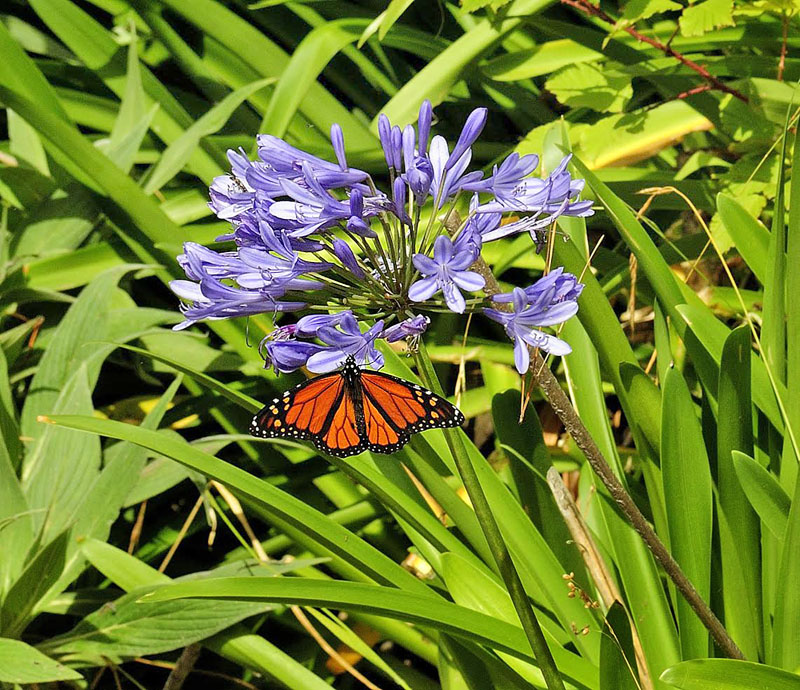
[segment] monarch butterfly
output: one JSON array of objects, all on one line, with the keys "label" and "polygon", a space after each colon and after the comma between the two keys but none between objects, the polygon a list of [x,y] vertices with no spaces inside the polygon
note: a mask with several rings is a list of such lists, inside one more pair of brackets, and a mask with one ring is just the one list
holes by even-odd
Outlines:
[{"label": "monarch butterfly", "polygon": [[420,386],[390,375],[360,369],[351,356],[340,370],[304,382],[275,399],[255,415],[250,427],[251,435],[267,438],[285,438],[309,440],[320,450],[335,456],[346,457],[366,450],[387,454],[395,452],[407,443],[411,434],[433,428],[457,427],[464,423],[464,417],[460,410],[443,398]]}]

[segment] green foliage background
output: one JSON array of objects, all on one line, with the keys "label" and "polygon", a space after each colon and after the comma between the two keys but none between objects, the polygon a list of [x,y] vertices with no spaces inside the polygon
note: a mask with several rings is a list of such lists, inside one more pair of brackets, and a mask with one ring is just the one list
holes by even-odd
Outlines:
[{"label": "green foliage background", "polygon": [[[562,218],[552,261],[580,275],[592,255],[579,315],[562,331],[575,352],[553,366],[597,445],[748,660],[725,660],[534,390],[523,424],[511,347],[501,330],[471,328],[445,314],[430,329],[426,347],[448,394],[461,372],[467,384],[459,403],[470,421],[463,439],[565,682],[575,688],[800,688],[800,509],[797,444],[800,422],[800,176],[793,176],[800,67],[795,4],[786,2],[635,0],[621,4],[534,0],[246,3],[235,0],[8,0],[0,17],[0,430],[0,686],[163,687],[172,664],[199,643],[203,651],[185,687],[355,688],[474,690],[545,687],[441,432],[428,432],[392,459],[365,455],[332,462],[297,444],[259,442],[242,434],[259,402],[292,383],[267,372],[251,343],[273,327],[267,316],[172,333],[178,305],[164,284],[181,273],[174,259],[185,239],[208,244],[227,229],[206,207],[208,183],[227,171],[226,149],[252,151],[255,133],[270,133],[326,157],[331,123],[343,126],[351,164],[379,174],[383,163],[374,121],[381,111],[401,126],[412,121],[425,97],[436,106],[437,132],[452,137],[471,108],[486,104],[491,116],[474,157],[488,167],[512,151],[541,154],[544,174],[569,150],[598,212],[589,222]],[[546,267],[526,236],[490,244],[486,258],[503,286],[527,284]],[[544,479],[551,464],[568,475],[588,532],[606,569],[587,567]],[[294,607],[335,648],[348,647],[362,679],[335,668]],[[406,359],[387,351],[387,370],[416,381]],[[612,582],[621,602],[603,600],[601,577]]]}]

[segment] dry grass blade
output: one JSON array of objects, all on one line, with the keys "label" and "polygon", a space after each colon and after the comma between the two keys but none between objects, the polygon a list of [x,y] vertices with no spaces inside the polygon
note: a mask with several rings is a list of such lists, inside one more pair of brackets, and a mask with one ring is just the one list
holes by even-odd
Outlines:
[{"label": "dry grass blade", "polygon": [[[616,600],[624,605],[624,600],[616,585],[606,564],[595,543],[579,509],[557,470],[552,466],[547,473],[547,480],[557,506],[563,517],[573,539],[577,545],[588,571],[596,585],[605,609],[608,610]],[[642,690],[652,690],[653,686],[639,635],[634,621],[628,613],[639,676]]]}]

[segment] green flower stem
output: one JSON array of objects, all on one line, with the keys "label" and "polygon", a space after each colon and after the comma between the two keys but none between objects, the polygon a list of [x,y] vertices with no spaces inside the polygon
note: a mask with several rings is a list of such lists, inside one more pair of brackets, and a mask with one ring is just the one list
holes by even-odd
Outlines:
[{"label": "green flower stem", "polygon": [[[445,434],[460,476],[469,497],[494,559],[503,579],[545,681],[548,690],[566,690],[523,585],[490,507],[474,467],[464,445],[458,429],[445,429]],[[418,369],[423,382],[436,393],[441,394],[442,390],[424,345],[421,342],[415,357]]]}]

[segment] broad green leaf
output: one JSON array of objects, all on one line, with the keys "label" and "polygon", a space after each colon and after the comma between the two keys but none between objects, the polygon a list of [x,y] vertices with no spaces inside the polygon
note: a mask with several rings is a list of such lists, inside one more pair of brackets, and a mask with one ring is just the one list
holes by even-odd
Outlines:
[{"label": "broad green leaf", "polygon": [[[81,435],[68,430],[42,427],[42,431],[35,440],[23,466],[22,485],[29,507],[33,512],[33,522],[39,533],[39,538],[47,541],[67,526],[71,525],[100,469],[101,461],[100,443],[95,440],[89,442]],[[84,361],[63,385],[59,396],[52,405],[41,411],[75,414],[89,414],[93,412],[90,377],[87,365]]]},{"label": "broad green leaf", "polygon": [[324,556],[333,553],[360,570],[362,578],[390,584],[412,591],[428,593],[429,588],[390,559],[344,528],[302,501],[236,467],[211,456],[185,443],[152,431],[122,423],[77,416],[59,416],[49,420],[56,424],[135,443],[179,462],[192,469],[221,482],[242,496],[258,503],[265,514],[286,521],[305,536],[305,546]]},{"label": "broad green leaf", "polygon": [[733,0],[706,0],[685,8],[681,16],[679,24],[682,36],[699,36],[713,29],[733,25]]},{"label": "broad green leaf", "polygon": [[[690,334],[711,358],[713,368],[717,367],[729,329],[715,317],[691,289],[677,281],[668,264],[629,207],[604,184],[576,157],[572,161],[577,170],[588,182],[619,230],[629,248],[637,257],[639,267],[647,276],[662,306],[670,316],[678,334],[685,341]],[[775,392],[763,363],[754,353],[751,357],[754,402],[767,416],[772,424],[780,430],[783,426],[775,395],[786,396],[779,381]],[[580,309],[579,316],[583,322],[585,309]],[[556,254],[560,244],[556,242]],[[636,419],[635,414],[628,419]]]},{"label": "broad green leaf", "polygon": [[725,343],[721,360],[718,392],[717,437],[717,498],[720,514],[720,542],[726,627],[747,658],[759,658],[762,654],[761,572],[760,561],[761,542],[758,518],[749,505],[734,467],[733,452],[753,455],[753,433],[750,360],[751,350],[749,326],[741,326],[731,332]]},{"label": "broad green leaf", "polygon": [[104,152],[123,172],[128,173],[132,167],[143,141],[160,106],[156,102],[145,114],[118,142],[110,143],[105,146],[100,146],[102,142],[98,142],[98,148]]},{"label": "broad green leaf", "polygon": [[718,214],[727,232],[730,236],[737,250],[761,283],[766,285],[768,249],[770,235],[766,228],[755,218],[734,198],[726,194],[722,193],[717,196],[717,208]]},{"label": "broad green leaf", "polygon": [[135,182],[126,175],[76,131],[57,118],[49,111],[39,108],[36,104],[16,93],[0,86],[0,100],[13,108],[56,148],[75,163],[99,188],[104,189],[109,196],[130,218],[137,230],[146,236],[154,244],[145,251],[147,255],[163,259],[164,264],[177,275],[177,268],[171,255],[159,251],[156,244],[163,241],[181,241],[185,234],[163,213],[154,200],[144,194]]},{"label": "broad green leaf", "polygon": [[561,68],[579,63],[599,61],[604,55],[569,39],[558,39],[519,51],[504,53],[486,62],[482,67],[482,71],[491,78],[498,81],[511,82],[552,73]]},{"label": "broad green leaf", "polygon": [[67,543],[71,534],[67,531],[60,534],[35,554],[28,562],[13,585],[9,589],[0,609],[0,623],[2,623],[2,634],[17,638],[29,623],[36,605],[60,576],[64,565]]},{"label": "broad green leaf", "polygon": [[[173,584],[158,589],[146,597],[146,601],[166,601],[178,598],[229,599],[243,601],[255,601],[293,603],[375,613],[408,622],[428,626],[457,638],[482,644],[529,662],[533,661],[528,644],[521,629],[505,622],[438,598],[387,587],[340,581],[321,581],[302,578],[220,578]],[[572,678],[571,669],[558,669],[568,678]]]},{"label": "broad green leaf", "polygon": [[[602,373],[613,384],[627,418],[638,425],[650,445],[655,448],[660,446],[661,398],[658,390],[649,378],[638,381],[635,389],[629,386],[630,380],[623,378],[620,372],[620,362],[636,368],[640,366],[611,306],[595,276],[591,271],[586,271],[582,280],[585,286],[580,297],[578,318],[598,353]],[[572,274],[581,275],[587,260],[577,248],[572,239],[568,242],[554,242],[554,260]]]},{"label": "broad green leaf", "polygon": [[576,151],[592,169],[629,164],[648,159],[691,133],[710,129],[713,125],[708,118],[689,105],[685,100],[675,100],[631,113],[610,115],[592,124],[576,128]]},{"label": "broad green leaf", "polygon": [[[165,0],[163,4],[173,10],[223,46],[262,77],[280,77],[289,64],[289,56],[262,32],[221,3],[210,0],[197,0],[188,4],[180,0]],[[343,129],[346,141],[356,150],[374,148],[376,143],[374,137],[358,119],[318,82],[313,80],[299,110],[320,132],[328,133],[333,122],[338,122]]]},{"label": "broad green leaf", "polygon": [[458,539],[451,533],[431,511],[405,473],[399,465],[394,463],[387,467],[383,463],[372,458],[371,462],[356,455],[357,459],[344,458],[340,459],[332,458],[332,462],[360,484],[364,486],[389,510],[406,523],[439,553],[431,554],[430,561],[441,553],[450,552],[459,553],[464,559],[480,563],[476,556]]},{"label": "broad green leaf", "polygon": [[363,31],[358,40],[358,48],[360,49],[369,38],[377,32],[379,40],[383,40],[390,29],[405,11],[413,4],[413,0],[391,0],[387,8],[376,17]]},{"label": "broad green leaf", "polygon": [[[21,422],[23,435],[36,438],[43,433],[43,428],[35,421],[38,415],[51,412],[64,386],[82,362],[86,361],[100,346],[97,341],[105,337],[108,315],[111,306],[113,293],[124,272],[131,270],[132,265],[113,269],[99,276],[93,283],[84,289],[62,319],[55,332],[54,342],[46,349],[32,382],[23,408]],[[29,458],[26,462],[28,474],[32,462]]]},{"label": "broad green leaf", "polygon": [[[696,410],[682,374],[674,368],[668,372],[663,388],[663,404],[661,462],[670,546],[673,555],[704,601],[709,601],[710,587],[712,524],[712,485],[709,462]],[[679,631],[683,658],[707,656],[709,643],[707,631],[687,602],[681,598],[677,602]]]},{"label": "broad green leaf", "polygon": [[52,58],[57,60],[68,61],[74,60],[74,56],[57,41],[47,34],[25,21],[13,15],[3,15],[0,19],[16,42],[28,52],[34,53]]},{"label": "broad green leaf", "polygon": [[742,488],[752,506],[767,528],[777,540],[783,540],[791,504],[791,500],[777,479],[751,457],[743,453],[734,451],[732,456],[735,471]]},{"label": "broad green leaf", "polygon": [[609,610],[604,621],[604,629],[601,644],[600,669],[600,687],[618,690],[634,690],[640,687],[635,671],[636,667],[636,661],[631,633],[631,621],[622,604],[616,600]]},{"label": "broad green leaf", "polygon": [[[50,597],[58,593],[74,580],[84,567],[81,545],[88,539],[107,539],[113,522],[117,519],[130,490],[146,461],[146,451],[139,446],[121,443],[107,450],[103,467],[84,491],[78,493],[79,502],[74,514],[73,539],[68,545],[63,575],[49,593]],[[159,399],[141,423],[142,428],[157,429],[183,378],[179,375]]]},{"label": "broad green leaf", "polygon": [[8,123],[9,147],[11,154],[23,163],[29,165],[44,175],[49,176],[50,172],[45,151],[40,139],[33,128],[13,111],[9,109],[7,113]]},{"label": "broad green leaf", "polygon": [[[203,641],[205,646],[233,662],[269,675],[291,687],[296,684],[306,690],[325,690],[328,686],[318,677],[259,634],[250,634],[242,625],[236,625]],[[116,584],[130,592],[143,587],[172,582],[170,578],[114,546],[98,540],[89,539],[85,542],[83,551],[93,565]]]},{"label": "broad green leaf", "polygon": [[616,74],[587,63],[579,63],[563,68],[547,80],[545,86],[564,105],[575,108],[585,107],[600,112],[622,112],[633,95],[631,80],[624,75]]},{"label": "broad green leaf", "polygon": [[269,108],[265,114],[260,131],[280,137],[284,136],[291,121],[311,86],[325,67],[344,47],[357,40],[365,25],[364,20],[341,19],[329,22],[311,31],[294,51],[271,96]]},{"label": "broad green leaf", "polygon": [[[26,499],[20,485],[15,469],[19,461],[19,445],[11,442],[19,438],[19,430],[16,421],[8,382],[5,356],[0,349],[0,435],[2,439],[0,446],[0,553],[4,554],[0,561],[0,599],[24,565],[25,556],[33,540],[34,533]],[[0,630],[2,630],[2,620],[0,620]]]},{"label": "broad green leaf", "polygon": [[671,0],[630,0],[625,4],[623,13],[621,18],[625,24],[634,23],[639,20],[646,19],[656,14],[681,9],[681,5]]},{"label": "broad green leaf", "polygon": [[661,677],[663,681],[682,690],[795,690],[800,689],[800,677],[774,667],[752,662],[726,659],[703,659],[683,662],[665,671]]},{"label": "broad green leaf", "polygon": [[267,609],[263,604],[242,602],[222,602],[209,606],[200,601],[141,602],[142,595],[153,590],[151,585],[132,591],[113,602],[102,607],[82,620],[69,632],[50,638],[38,646],[44,651],[74,665],[101,665],[106,658],[117,664],[132,658],[174,650],[205,639],[248,617],[261,613]]},{"label": "broad green leaf", "polygon": [[[124,49],[113,39],[111,34],[89,14],[69,0],[32,0],[30,5],[43,21],[76,55],[88,68],[96,71],[106,84],[119,98],[123,97],[127,85]],[[177,99],[148,69],[140,65],[141,83],[148,100],[147,107],[151,108],[153,103],[159,103],[160,107],[154,118],[153,131],[167,143],[178,137],[191,123],[191,118]],[[205,141],[193,156],[193,168],[202,179],[208,180],[221,172],[220,164],[224,161],[223,152]],[[35,124],[31,123],[46,136]]]},{"label": "broad green leaf", "polygon": [[[568,630],[573,622],[579,629],[592,624],[591,615],[577,598],[570,599],[561,595],[563,584],[563,567],[539,531],[529,518],[520,504],[515,501],[508,487],[500,481],[499,477],[475,446],[461,430],[462,439],[502,533],[526,590],[536,600],[554,612],[564,628]],[[577,636],[572,640],[583,656],[591,661],[595,661],[599,652],[599,639],[592,637]]]},{"label": "broad green leaf", "polygon": [[[800,626],[796,625],[800,610],[800,590],[794,587],[781,586],[781,583],[790,583],[800,578],[800,481],[795,480],[795,488],[789,513],[782,548],[778,578],[778,585],[775,603],[775,616],[773,632],[773,651],[772,662],[785,669],[795,671],[800,665]],[[784,460],[792,457],[792,452],[783,454]]]},{"label": "broad green leaf", "polygon": [[60,681],[83,681],[83,676],[76,671],[54,660],[20,640],[0,638],[0,682],[20,684],[30,684]]},{"label": "broad green leaf", "polygon": [[[62,192],[38,204],[28,207],[27,222],[18,226],[19,230],[15,233],[13,249],[15,256],[23,259],[28,255],[41,258],[53,254],[69,255],[80,246],[97,224],[100,211],[95,198],[81,185],[74,183],[65,186]],[[33,286],[29,273],[24,278],[28,286]],[[50,265],[55,274],[59,274],[58,265]]]},{"label": "broad green leaf", "polygon": [[142,85],[136,36],[134,32],[128,47],[126,82],[121,104],[104,151],[109,158],[126,174],[130,171],[136,154],[155,114],[159,107],[157,103],[148,108],[146,104],[146,98]]},{"label": "broad green leaf", "polygon": [[4,22],[0,22],[0,50],[4,58],[0,63],[0,84],[16,90],[39,103],[41,107],[46,109],[65,122],[70,122],[54,90],[42,73],[10,33]]},{"label": "broad green leaf", "polygon": [[170,144],[161,156],[143,186],[145,193],[151,194],[169,181],[186,165],[202,138],[217,132],[223,127],[237,108],[250,96],[275,80],[269,78],[256,81],[229,94],[219,103],[212,108],[189,127],[186,131]]},{"label": "broad green leaf", "polygon": [[[598,510],[586,510],[584,517],[596,534],[607,533],[626,596],[626,602],[636,626],[651,673],[665,668],[678,660],[678,641],[673,619],[654,559],[636,531],[606,500],[600,500]],[[563,359],[570,395],[578,413],[619,480],[627,487],[627,480],[611,428],[603,390],[597,348],[600,342],[593,342],[580,319],[571,319],[563,325],[562,335],[572,347],[574,355]],[[572,244],[586,260],[588,253],[585,220],[562,218],[558,222],[571,238]],[[627,391],[633,396],[640,393],[650,398],[653,392],[656,398],[647,401],[640,399],[636,405],[636,419],[641,419],[648,403],[655,419],[659,419],[658,391],[640,378],[638,385]],[[553,148],[561,155],[570,148],[566,126],[562,126],[560,136],[554,136]],[[592,473],[592,490],[605,496],[606,490]],[[589,504],[597,498],[592,493],[579,497]],[[557,156],[555,150],[544,148],[554,159],[549,166],[551,170]],[[621,329],[616,329],[615,337],[623,336]]]},{"label": "broad green leaf", "polygon": [[109,243],[97,243],[85,246],[70,252],[35,260],[26,265],[27,283],[31,288],[45,290],[68,290],[88,284],[102,272],[125,263],[119,253]]},{"label": "broad green leaf", "polygon": [[521,396],[517,391],[507,391],[492,398],[492,414],[498,441],[507,452],[514,492],[520,504],[539,530],[566,572],[581,572],[584,566],[579,554],[572,546],[572,538],[559,512],[545,478],[552,463],[547,451],[535,407],[530,405],[526,408],[524,420],[520,423]]},{"label": "broad green leaf", "polygon": [[[392,123],[401,127],[415,120],[421,103],[427,98],[435,105],[443,101],[452,87],[471,63],[493,46],[504,36],[518,27],[522,21],[542,10],[549,4],[547,0],[517,0],[508,7],[505,21],[493,22],[487,19],[481,21],[455,41],[432,60],[403,86],[397,94],[380,110],[389,117]],[[372,126],[373,130],[377,131],[377,119],[373,119]]]}]

